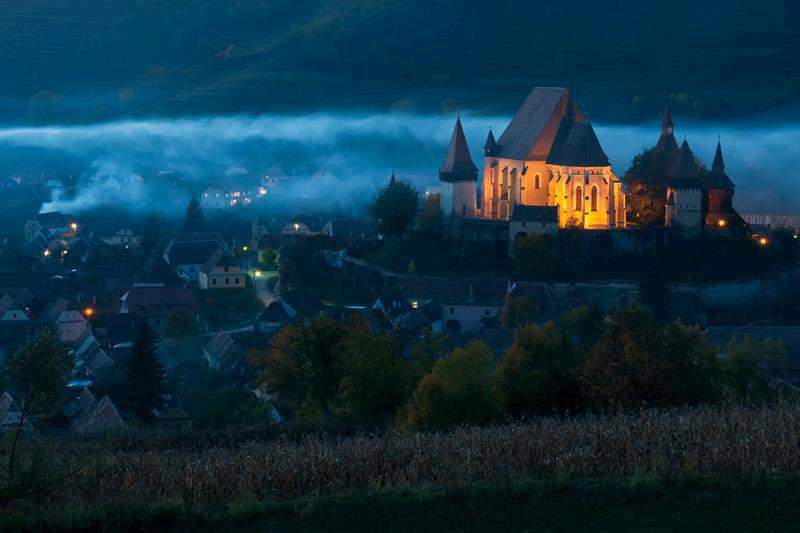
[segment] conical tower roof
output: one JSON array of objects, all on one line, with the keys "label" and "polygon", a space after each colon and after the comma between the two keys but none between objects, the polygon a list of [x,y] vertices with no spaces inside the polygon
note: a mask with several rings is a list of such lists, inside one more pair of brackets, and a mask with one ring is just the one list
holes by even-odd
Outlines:
[{"label": "conical tower roof", "polygon": [[700,179],[701,172],[693,153],[690,148],[687,141],[684,140],[674,158],[671,165],[666,174],[668,185],[672,186],[685,188],[694,187],[701,187]]},{"label": "conical tower roof", "polygon": [[666,130],[668,128],[674,128],[674,123],[671,117],[671,114],[668,105],[665,105],[664,112],[661,124],[663,130]]},{"label": "conical tower roof", "polygon": [[725,165],[722,152],[721,143],[722,142],[718,141],[712,165],[712,171],[717,172],[724,172],[725,168]]},{"label": "conical tower roof", "polygon": [[471,157],[459,116],[456,122],[454,130],[446,157],[439,170],[440,181],[464,181],[477,180],[477,169]]},{"label": "conical tower roof", "polygon": [[486,156],[490,156],[493,155],[497,148],[497,145],[491,127],[488,134],[486,141],[483,148]]},{"label": "conical tower roof", "polygon": [[712,169],[707,178],[707,187],[711,189],[733,189],[734,185],[732,181],[725,172],[725,165],[720,142],[718,141],[712,166]]}]

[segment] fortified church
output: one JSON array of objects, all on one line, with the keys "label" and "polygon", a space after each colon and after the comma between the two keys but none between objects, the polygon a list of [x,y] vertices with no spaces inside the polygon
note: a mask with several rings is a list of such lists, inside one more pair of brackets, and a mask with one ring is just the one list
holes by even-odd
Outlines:
[{"label": "fortified church", "polygon": [[[441,207],[450,220],[449,230],[453,236],[468,240],[506,241],[519,234],[532,232],[554,234],[561,228],[574,227],[589,230],[613,230],[626,228],[626,187],[613,170],[592,126],[587,120],[567,88],[533,88],[498,140],[490,129],[484,147],[483,169],[479,172],[471,157],[459,116],[444,161],[439,170],[441,186]],[[721,148],[718,144],[711,172],[705,171],[694,156],[685,140],[679,148],[673,134],[674,125],[666,109],[660,138],[655,149],[669,152],[672,162],[664,176],[657,176],[655,191],[663,200],[665,208],[664,226],[680,229],[686,237],[697,237],[704,227],[722,227],[744,223],[732,207],[733,183],[725,174]]]}]

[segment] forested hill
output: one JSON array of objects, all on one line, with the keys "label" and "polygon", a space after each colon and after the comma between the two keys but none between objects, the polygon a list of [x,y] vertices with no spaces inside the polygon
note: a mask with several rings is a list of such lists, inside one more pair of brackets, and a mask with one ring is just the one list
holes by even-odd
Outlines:
[{"label": "forested hill", "polygon": [[794,3],[781,0],[627,0],[554,2],[545,0],[183,0],[0,0],[0,117],[9,120],[91,120],[129,114],[232,112],[297,107],[369,105],[421,106],[468,105],[487,110],[509,110],[533,84],[568,85],[579,89],[584,106],[592,105],[594,117],[637,118],[653,114],[667,97],[683,112],[705,117],[757,112],[800,100],[800,65]]}]

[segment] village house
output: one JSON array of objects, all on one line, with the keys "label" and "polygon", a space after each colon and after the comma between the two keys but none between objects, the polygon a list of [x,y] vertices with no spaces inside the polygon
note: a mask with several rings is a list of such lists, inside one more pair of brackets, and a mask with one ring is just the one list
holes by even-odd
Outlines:
[{"label": "village house", "polygon": [[428,310],[426,315],[431,315],[431,323],[435,330],[453,332],[473,330],[499,326],[499,317],[505,304],[505,300],[508,293],[509,283],[508,279],[485,279],[479,278],[445,279],[421,277],[409,277],[399,280],[399,289],[412,307],[426,310],[432,307],[436,310],[434,317]]},{"label": "village house", "polygon": [[[74,433],[83,434],[97,434],[121,432],[128,428],[119,411],[113,402],[107,395],[101,399],[89,403],[86,398],[80,410],[73,417],[70,422],[70,428]],[[88,403],[88,407],[83,405]],[[92,395],[91,399],[95,399]]]},{"label": "village house", "polygon": [[134,233],[132,229],[124,228],[119,230],[112,236],[101,239],[104,242],[112,246],[120,246],[128,248],[137,248],[141,246],[142,236]]},{"label": "village house", "polygon": [[217,233],[179,233],[172,239],[163,252],[163,260],[172,267],[179,276],[191,282],[197,282],[202,268],[211,257],[220,250],[228,252],[228,247]]},{"label": "village house", "polygon": [[25,242],[27,243],[33,240],[40,235],[44,237],[47,242],[57,238],[68,238],[74,236],[79,228],[77,220],[74,216],[57,212],[49,212],[37,214],[25,224],[24,231]]},{"label": "village house", "polygon": [[76,303],[68,301],[59,297],[50,306],[45,313],[44,317],[46,322],[55,328],[59,335],[60,340],[67,344],[72,344],[78,341],[84,334],[90,324]]},{"label": "village house", "polygon": [[249,206],[255,201],[266,195],[268,188],[268,182],[266,178],[260,179],[251,175],[245,168],[233,166],[226,171],[224,179],[213,182],[202,192],[201,203],[202,207],[216,210],[221,209]]},{"label": "village house", "polygon": [[316,220],[312,217],[298,215],[292,218],[289,222],[285,224],[281,230],[281,233],[285,235],[310,235],[317,233]]},{"label": "village house", "polygon": [[323,310],[323,304],[313,293],[304,289],[296,289],[282,292],[260,315],[256,325],[257,329],[262,332],[274,332],[282,326],[303,318],[313,318],[320,315]]},{"label": "village house", "polygon": [[121,299],[120,313],[124,314],[128,313],[135,314],[147,320],[150,326],[158,333],[163,333],[171,317],[179,317],[196,322],[197,318],[198,303],[192,291],[186,288],[178,287],[132,287]]},{"label": "village house", "polygon": [[199,274],[198,280],[199,288],[203,290],[214,289],[245,289],[246,285],[247,275],[240,267],[235,259],[226,255],[222,250],[218,250],[203,266]]},{"label": "village house", "polygon": [[[6,432],[15,430],[19,425],[22,418],[22,410],[12,397],[8,392],[4,392],[0,397],[0,435]],[[30,424],[26,418],[23,422],[23,429],[30,429]]]},{"label": "village house", "polygon": [[31,320],[25,308],[7,293],[0,299],[0,321],[24,321]]},{"label": "village house", "polygon": [[241,357],[241,350],[229,333],[223,332],[218,332],[213,335],[211,339],[203,348],[203,357],[210,369],[228,374],[238,365]]}]

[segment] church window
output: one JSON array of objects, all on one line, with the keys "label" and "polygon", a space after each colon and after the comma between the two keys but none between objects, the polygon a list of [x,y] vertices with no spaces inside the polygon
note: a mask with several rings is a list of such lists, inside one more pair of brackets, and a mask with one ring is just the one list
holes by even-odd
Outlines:
[{"label": "church window", "polygon": [[540,189],[540,176],[537,174],[535,177],[534,182],[535,180],[535,187],[536,189]]},{"label": "church window", "polygon": [[591,210],[593,211],[597,211],[597,188],[593,186],[591,193]]},{"label": "church window", "polygon": [[575,197],[575,210],[580,212],[583,208],[583,192],[581,187],[580,186],[576,188]]}]

